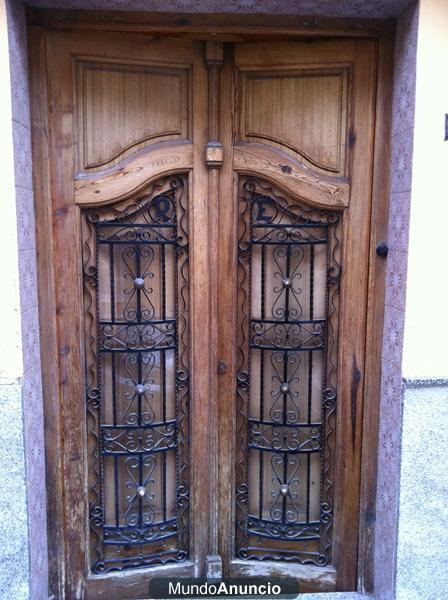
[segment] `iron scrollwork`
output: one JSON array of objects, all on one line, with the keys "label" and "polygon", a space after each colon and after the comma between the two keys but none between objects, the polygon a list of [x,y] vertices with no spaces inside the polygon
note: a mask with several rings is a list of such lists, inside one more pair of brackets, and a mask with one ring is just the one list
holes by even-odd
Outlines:
[{"label": "iron scrollwork", "polygon": [[160,179],[135,196],[116,205],[82,211],[83,251],[88,477],[91,570],[95,573],[183,561],[188,557],[189,465],[188,461],[189,397],[188,340],[188,226],[184,177],[177,176]]},{"label": "iron scrollwork", "polygon": [[254,176],[239,181],[238,302],[239,328],[237,386],[236,545],[236,556],[241,559],[278,560],[324,565],[331,561],[331,534],[333,518],[334,453],[337,377],[337,349],[341,245],[339,240],[342,220],[338,212],[313,208],[288,198],[278,190]]}]

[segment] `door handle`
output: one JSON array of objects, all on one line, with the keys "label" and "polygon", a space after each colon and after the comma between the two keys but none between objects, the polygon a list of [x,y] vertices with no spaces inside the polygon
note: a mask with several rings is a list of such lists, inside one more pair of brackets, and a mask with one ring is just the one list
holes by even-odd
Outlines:
[{"label": "door handle", "polygon": [[377,244],[376,249],[376,254],[381,257],[387,257],[389,249],[387,244],[383,242],[381,242]]}]

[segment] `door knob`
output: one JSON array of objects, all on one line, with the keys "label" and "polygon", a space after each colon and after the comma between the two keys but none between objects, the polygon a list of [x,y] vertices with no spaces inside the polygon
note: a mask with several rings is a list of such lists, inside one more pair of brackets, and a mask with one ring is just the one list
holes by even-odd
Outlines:
[{"label": "door knob", "polygon": [[387,244],[383,242],[381,242],[377,245],[376,250],[376,252],[378,256],[382,257],[386,257],[388,254],[389,249]]}]

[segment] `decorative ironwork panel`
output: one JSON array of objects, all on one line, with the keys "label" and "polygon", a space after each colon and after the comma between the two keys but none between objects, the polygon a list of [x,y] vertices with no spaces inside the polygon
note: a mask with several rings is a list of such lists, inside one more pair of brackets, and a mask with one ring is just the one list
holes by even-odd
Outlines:
[{"label": "decorative ironwork panel", "polygon": [[241,559],[282,560],[323,565],[331,560],[331,534],[333,510],[334,459],[337,375],[337,333],[340,268],[340,217],[337,212],[314,209],[290,199],[263,181],[250,176],[239,181],[238,311],[239,327],[237,391],[236,545],[236,554]]},{"label": "decorative ironwork panel", "polygon": [[188,412],[189,392],[187,323],[188,315],[188,224],[186,206],[185,179],[177,176],[158,181],[136,196],[113,206],[83,211],[83,243],[88,471],[91,570],[95,573],[149,565],[184,561],[188,555],[188,515],[189,493],[188,440]]}]

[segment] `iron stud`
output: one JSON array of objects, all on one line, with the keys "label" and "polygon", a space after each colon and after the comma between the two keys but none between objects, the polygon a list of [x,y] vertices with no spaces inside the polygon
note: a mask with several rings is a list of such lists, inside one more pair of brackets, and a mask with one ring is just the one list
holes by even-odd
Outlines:
[{"label": "iron stud", "polygon": [[280,491],[281,495],[285,497],[288,494],[289,488],[288,484],[282,484],[280,488]]},{"label": "iron stud", "polygon": [[140,277],[138,277],[134,279],[134,284],[135,288],[140,290],[144,288],[145,282],[144,278]]},{"label": "iron stud", "polygon": [[143,498],[146,494],[146,488],[143,486],[139,486],[137,489],[137,495],[141,498]]}]

